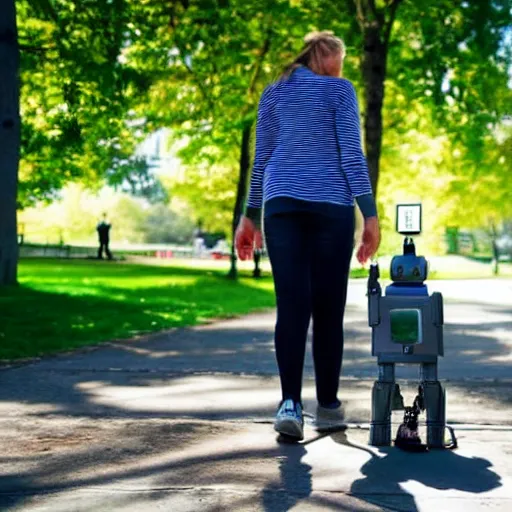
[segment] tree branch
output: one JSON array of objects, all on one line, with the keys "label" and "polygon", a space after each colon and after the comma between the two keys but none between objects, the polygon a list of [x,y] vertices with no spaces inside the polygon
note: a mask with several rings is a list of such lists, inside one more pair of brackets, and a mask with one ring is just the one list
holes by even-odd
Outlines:
[{"label": "tree branch", "polygon": [[356,6],[357,18],[362,31],[364,28],[365,15],[362,3],[363,0],[354,0],[355,8]]},{"label": "tree branch", "polygon": [[34,6],[39,9],[41,13],[45,15],[53,21],[54,21],[58,26],[60,22],[59,17],[55,9],[52,4],[49,0],[32,0]]},{"label": "tree branch", "polygon": [[41,47],[23,44],[19,44],[18,46],[20,50],[20,51],[24,51],[30,53],[44,53],[50,51],[56,47]]},{"label": "tree branch", "polygon": [[[174,32],[174,39],[176,47],[182,59],[184,66],[193,78],[195,82],[207,104],[209,109],[213,109],[213,102],[204,85],[204,81],[200,79],[191,66],[187,63],[186,58],[186,54],[180,44],[179,39],[176,33],[177,27],[177,23],[173,7],[175,2],[171,2],[169,23],[171,28]],[[181,3],[182,7],[186,10],[189,6],[188,0],[183,0]]]},{"label": "tree branch", "polygon": [[255,89],[262,67],[265,57],[268,53],[270,49],[271,41],[271,33],[270,29],[269,29],[258,59],[255,64],[254,72],[252,77],[250,83],[248,90],[248,95],[251,96],[254,94]]},{"label": "tree branch", "polygon": [[[183,63],[189,73],[194,79],[203,97],[207,103],[209,109],[213,109],[214,106],[212,101],[205,86],[204,85],[204,81],[200,79],[200,78],[194,71],[190,65],[186,62],[186,58],[183,58]],[[183,55],[181,49],[177,46],[178,50],[180,51],[180,55]]]},{"label": "tree branch", "polygon": [[385,20],[383,14],[377,8],[375,2],[375,0],[368,0],[368,2],[369,8],[377,22],[378,22],[379,26],[383,26]]},{"label": "tree branch", "polygon": [[390,4],[390,15],[388,20],[384,28],[384,37],[383,41],[386,46],[389,41],[393,24],[396,16],[397,9],[402,0],[393,0]]}]

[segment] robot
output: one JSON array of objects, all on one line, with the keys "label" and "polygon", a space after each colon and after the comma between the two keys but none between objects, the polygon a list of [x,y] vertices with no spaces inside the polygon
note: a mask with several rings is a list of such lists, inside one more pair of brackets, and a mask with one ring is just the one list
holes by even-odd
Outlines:
[{"label": "robot", "polygon": [[[395,442],[395,446],[412,451],[424,451],[430,448],[445,448],[444,436],[446,427],[445,406],[445,392],[438,379],[438,357],[444,355],[443,338],[443,299],[441,294],[436,292],[430,294],[425,283],[428,273],[428,263],[424,256],[417,256],[412,235],[421,234],[421,204],[397,204],[397,231],[405,236],[403,244],[403,254],[392,257],[390,272],[392,283],[386,287],[384,296],[379,281],[379,268],[377,263],[372,263],[368,283],[368,322],[372,329],[372,355],[378,359],[378,380],[374,383],[372,391],[372,412],[370,430],[370,446],[391,446],[391,418],[393,410],[405,410],[404,422],[399,428]],[[412,407],[404,407],[400,389],[395,380],[395,364],[417,364],[420,369],[420,381],[417,396]],[[422,411],[426,411],[427,443],[422,444],[417,432],[418,416]],[[453,445],[456,440],[451,429]]]}]

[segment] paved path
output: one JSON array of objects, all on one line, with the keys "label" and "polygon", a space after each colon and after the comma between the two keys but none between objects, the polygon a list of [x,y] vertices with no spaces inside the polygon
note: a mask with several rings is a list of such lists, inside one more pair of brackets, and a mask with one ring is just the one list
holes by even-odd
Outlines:
[{"label": "paved path", "polygon": [[[403,511],[512,510],[512,280],[436,282],[429,286],[444,293],[446,301],[445,357],[440,366],[441,377],[446,379],[448,398],[448,418],[457,428],[460,446],[457,451],[412,455],[390,448],[378,450],[367,446],[370,391],[376,368],[369,351],[369,330],[366,325],[364,287],[360,282],[351,283],[346,327],[347,343],[341,392],[351,428],[345,433],[318,437],[307,420],[305,443],[298,445],[279,444],[271,429],[272,415],[279,396],[272,342],[273,314],[262,314],[187,330],[173,331],[130,342],[119,342],[0,371],[0,509],[5,510],[54,511],[149,510],[193,511],[198,510],[348,510],[353,511],[398,510]],[[305,410],[314,410],[314,392],[310,354],[305,369]],[[399,372],[407,402],[412,401],[417,371],[406,367]]]}]

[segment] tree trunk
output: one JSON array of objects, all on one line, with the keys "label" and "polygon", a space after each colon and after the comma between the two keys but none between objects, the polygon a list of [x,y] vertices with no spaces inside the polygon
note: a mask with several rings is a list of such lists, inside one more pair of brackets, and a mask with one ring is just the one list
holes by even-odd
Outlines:
[{"label": "tree trunk", "polygon": [[255,249],[254,252],[253,261],[254,259],[254,264],[253,277],[257,279],[261,277],[263,275],[262,274],[260,266],[261,256],[261,252],[259,249]]},{"label": "tree trunk", "polygon": [[402,0],[388,0],[384,6],[377,7],[375,0],[354,0],[356,13],[363,37],[363,56],[361,62],[361,69],[365,93],[364,125],[365,129],[364,138],[365,148],[373,193],[376,197],[379,174],[379,166],[382,143],[382,110],[384,99],[384,85],[386,76],[387,58],[390,38],[397,10]]},{"label": "tree trunk", "polygon": [[384,96],[384,83],[386,75],[387,44],[382,41],[381,28],[375,24],[363,28],[364,50],[362,62],[362,74],[365,87],[365,115],[364,124],[365,130],[364,134],[365,148],[373,193],[376,197],[379,174],[379,165],[382,143],[382,111]]},{"label": "tree trunk", "polygon": [[252,123],[246,123],[243,128],[242,133],[239,175],[236,198],[233,211],[232,230],[231,266],[228,276],[233,279],[237,279],[237,259],[235,243],[235,233],[243,211],[244,202],[246,197],[248,177],[250,165],[250,139],[252,128]]},{"label": "tree trunk", "polygon": [[498,234],[496,226],[493,221],[490,230],[491,235],[492,257],[492,267],[493,275],[497,276],[499,273],[499,249],[497,243]]},{"label": "tree trunk", "polygon": [[20,139],[19,90],[18,76],[19,60],[19,52],[17,38],[15,0],[0,0],[0,10],[3,14],[0,18],[0,68],[2,77],[0,81],[0,286],[16,284],[18,250],[17,235],[16,204]]}]

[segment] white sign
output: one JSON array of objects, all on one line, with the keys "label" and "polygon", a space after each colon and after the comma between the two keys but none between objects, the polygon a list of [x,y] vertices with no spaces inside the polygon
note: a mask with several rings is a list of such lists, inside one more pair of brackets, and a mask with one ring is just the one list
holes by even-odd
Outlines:
[{"label": "white sign", "polygon": [[402,234],[419,234],[421,231],[421,204],[409,204],[407,205],[397,205],[397,231]]}]

